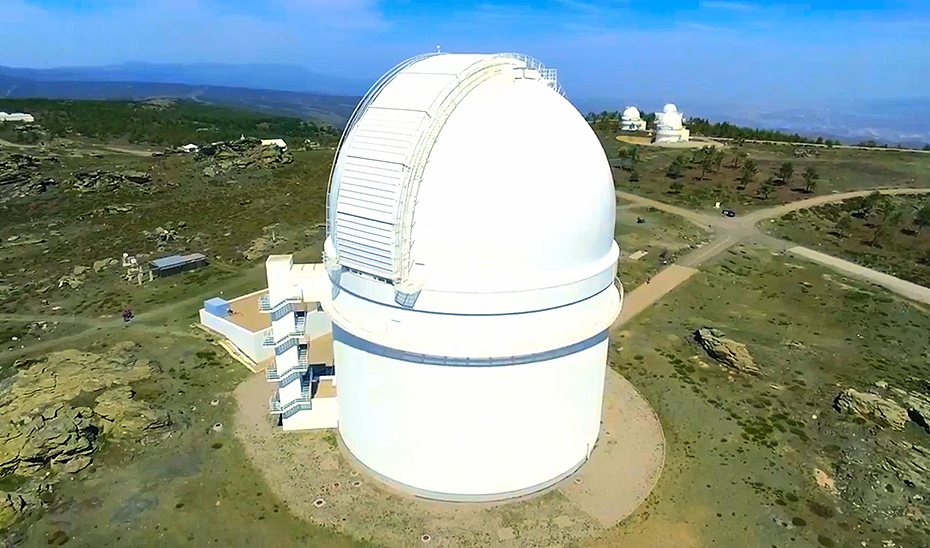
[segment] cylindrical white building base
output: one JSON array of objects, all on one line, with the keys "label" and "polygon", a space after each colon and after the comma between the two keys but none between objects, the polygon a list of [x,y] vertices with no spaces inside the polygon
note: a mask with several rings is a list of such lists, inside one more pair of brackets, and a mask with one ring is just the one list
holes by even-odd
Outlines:
[{"label": "cylindrical white building base", "polygon": [[491,501],[521,496],[546,488],[574,472],[590,455],[599,434],[608,341],[606,331],[572,346],[536,355],[487,361],[434,358],[383,347],[354,336],[334,325],[334,349],[339,390],[339,431],[350,454],[382,481],[425,498],[453,501]]}]

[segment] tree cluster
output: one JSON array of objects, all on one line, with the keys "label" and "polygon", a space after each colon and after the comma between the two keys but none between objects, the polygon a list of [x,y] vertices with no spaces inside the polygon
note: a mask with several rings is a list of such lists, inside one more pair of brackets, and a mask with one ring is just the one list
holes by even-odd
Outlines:
[{"label": "tree cluster", "polygon": [[[789,134],[774,130],[756,129],[738,126],[727,122],[710,122],[704,118],[693,117],[688,119],[686,124],[690,129],[692,134],[730,139],[761,140],[787,142],[816,143],[817,141],[802,136],[796,133]],[[821,138],[820,143],[825,142]]]},{"label": "tree cluster", "polygon": [[335,143],[339,137],[338,131],[330,125],[291,117],[266,115],[229,108],[201,104],[191,101],[176,101],[165,105],[142,102],[112,101],[79,101],[31,99],[17,101],[18,107],[32,113],[50,137],[80,136],[103,140],[124,139],[130,142],[170,146],[235,139],[243,135],[301,141],[308,139],[322,143]]},{"label": "tree cluster", "polygon": [[910,233],[918,237],[922,230],[930,226],[930,203],[925,203],[920,206],[911,208],[890,196],[876,191],[854,203],[855,207],[851,213],[847,212],[834,223],[834,231],[841,237],[847,237],[854,216],[865,220],[871,219],[873,230],[871,237],[868,243],[872,246],[877,246],[886,241],[895,233],[902,230],[905,226],[909,224],[915,227]]}]

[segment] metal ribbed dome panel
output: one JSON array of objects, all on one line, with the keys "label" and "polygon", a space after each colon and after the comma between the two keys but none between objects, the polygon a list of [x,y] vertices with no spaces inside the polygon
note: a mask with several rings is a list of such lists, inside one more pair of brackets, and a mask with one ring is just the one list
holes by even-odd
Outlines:
[{"label": "metal ribbed dome panel", "polygon": [[445,121],[463,98],[480,84],[508,69],[517,69],[519,77],[539,80],[557,89],[554,72],[525,56],[507,54],[495,55],[451,55],[435,54],[409,59],[384,76],[364,97],[347,125],[333,169],[328,200],[328,225],[336,252],[335,263],[398,284],[407,280],[410,269],[411,230],[418,186],[431,149]]}]

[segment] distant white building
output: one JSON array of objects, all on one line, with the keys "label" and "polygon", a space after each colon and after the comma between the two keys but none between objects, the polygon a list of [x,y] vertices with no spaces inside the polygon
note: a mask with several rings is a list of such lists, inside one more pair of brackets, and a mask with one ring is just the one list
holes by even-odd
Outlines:
[{"label": "distant white building", "polygon": [[646,122],[641,117],[640,112],[636,107],[630,106],[623,111],[621,118],[621,131],[633,132],[640,131],[644,131],[646,128]]},{"label": "distant white building", "polygon": [[27,123],[33,123],[35,120],[33,115],[25,113],[12,113],[0,112],[0,122]]},{"label": "distant white building", "polygon": [[660,143],[666,143],[687,142],[690,137],[690,131],[683,126],[683,116],[674,104],[666,104],[662,112],[656,113],[656,133],[655,142]]},{"label": "distant white building", "polygon": [[186,153],[193,153],[198,151],[199,149],[198,145],[192,144],[187,144],[179,147],[179,150]]},{"label": "distant white building", "polygon": [[273,146],[277,147],[283,151],[286,151],[288,147],[286,142],[282,139],[262,139],[261,144],[263,147],[268,146]]}]

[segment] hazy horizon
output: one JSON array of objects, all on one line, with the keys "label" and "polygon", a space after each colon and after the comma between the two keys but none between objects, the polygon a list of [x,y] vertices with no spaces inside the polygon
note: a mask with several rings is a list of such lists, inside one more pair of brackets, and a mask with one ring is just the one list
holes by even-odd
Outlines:
[{"label": "hazy horizon", "polygon": [[772,107],[811,107],[825,104],[930,97],[926,67],[930,66],[930,6],[918,1],[889,1],[879,8],[867,1],[821,2],[815,7],[798,2],[755,2],[713,1],[669,2],[556,0],[536,3],[454,1],[441,7],[410,1],[345,0],[337,3],[320,0],[269,0],[258,5],[246,1],[168,0],[155,4],[138,0],[67,1],[63,0],[5,0],[3,12],[8,24],[0,38],[3,65],[39,68],[110,65],[131,62],[170,63],[273,63],[297,65],[328,76],[369,82],[402,59],[440,47],[447,52],[524,52],[557,69],[569,95],[581,101],[618,100]]}]

